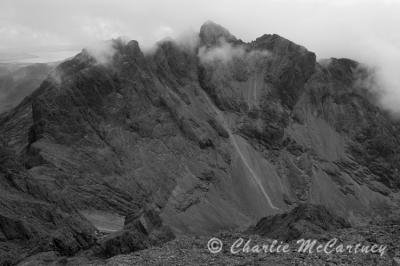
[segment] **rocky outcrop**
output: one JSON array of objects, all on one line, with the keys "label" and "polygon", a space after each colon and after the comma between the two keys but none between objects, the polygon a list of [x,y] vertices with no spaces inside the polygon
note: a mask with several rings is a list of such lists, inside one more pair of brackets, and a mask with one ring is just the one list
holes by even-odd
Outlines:
[{"label": "rocky outcrop", "polygon": [[332,213],[323,206],[317,205],[313,205],[301,204],[290,211],[290,212],[273,216],[262,218],[254,227],[250,229],[251,232],[274,239],[279,239],[287,241],[290,241],[303,238],[306,239],[314,239],[315,237],[327,232],[350,227],[350,224],[342,218]]},{"label": "rocky outcrop", "polygon": [[152,246],[160,245],[174,238],[174,234],[168,227],[164,225],[160,217],[153,208],[146,207],[143,211],[133,217],[128,217],[124,229],[118,232],[109,235],[99,241],[99,248],[95,250],[96,255],[107,258],[120,254],[125,254],[148,248]]},{"label": "rocky outcrop", "polygon": [[207,21],[201,26],[199,34],[200,44],[200,46],[212,47],[221,43],[222,42],[241,42],[235,38],[228,30],[212,21]]}]

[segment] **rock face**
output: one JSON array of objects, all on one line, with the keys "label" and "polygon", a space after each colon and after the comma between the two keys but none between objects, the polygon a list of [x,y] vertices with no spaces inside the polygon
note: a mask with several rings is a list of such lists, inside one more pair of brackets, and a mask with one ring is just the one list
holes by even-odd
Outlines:
[{"label": "rock face", "polygon": [[[175,234],[207,234],[221,230],[246,228],[263,217],[285,212],[302,203],[317,203],[353,223],[385,216],[398,206],[400,126],[374,104],[374,96],[370,94],[362,81],[368,73],[358,63],[345,59],[333,59],[323,64],[316,63],[315,54],[277,35],[265,35],[248,44],[239,40],[219,25],[209,22],[200,27],[199,44],[195,47],[172,41],[161,42],[153,52],[144,55],[136,41],[113,41],[106,57],[101,60],[87,50],[60,64],[52,75],[42,82],[39,88],[11,111],[0,116],[0,139],[3,147],[11,153],[19,168],[17,175],[27,183],[15,191],[8,185],[4,187],[5,194],[0,210],[4,215],[0,222],[5,229],[0,237],[7,246],[13,238],[43,239],[34,236],[34,232],[47,228],[45,210],[60,209],[59,217],[72,216],[70,223],[52,222],[54,230],[64,230],[55,246],[64,252],[72,253],[91,245],[94,228],[82,213],[104,213],[108,217],[124,217],[126,221],[135,221],[150,206],[154,232],[162,232],[158,239],[170,239],[169,229]],[[133,238],[127,222],[123,230],[115,233],[112,241],[120,243],[121,249],[104,248],[111,255],[137,249],[125,245]],[[28,210],[15,208],[12,214],[8,213],[15,199],[30,202]],[[3,184],[10,184],[9,174],[1,175]],[[151,238],[149,232],[143,235],[143,243]],[[22,218],[32,211],[32,220]],[[0,164],[7,171],[11,171],[8,164]],[[14,250],[8,246],[2,250]]]},{"label": "rock face", "polygon": [[350,224],[340,217],[332,213],[323,206],[315,205],[300,204],[300,205],[293,209],[288,213],[280,214],[263,218],[255,225],[255,227],[250,229],[251,232],[274,239],[280,239],[286,241],[290,241],[303,238],[306,239],[315,239],[316,236],[319,236],[325,232],[346,228],[350,228]]},{"label": "rock face", "polygon": [[1,265],[10,265],[25,257],[35,253],[53,250],[65,255],[71,255],[82,249],[88,248],[95,243],[94,233],[95,228],[76,211],[71,205],[60,198],[50,197],[47,191],[34,182],[29,174],[23,166],[18,163],[18,159],[13,154],[13,152],[1,147],[0,150],[0,193],[1,202],[0,209],[0,261]]}]

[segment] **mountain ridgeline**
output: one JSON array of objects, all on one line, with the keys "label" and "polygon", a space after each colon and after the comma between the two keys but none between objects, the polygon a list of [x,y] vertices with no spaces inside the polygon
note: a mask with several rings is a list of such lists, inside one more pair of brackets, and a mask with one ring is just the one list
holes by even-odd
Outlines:
[{"label": "mountain ridgeline", "polygon": [[[0,248],[3,261],[11,263],[40,252],[55,251],[68,255],[93,247],[94,251],[109,256],[144,248],[149,245],[170,239],[175,235],[208,234],[228,229],[243,230],[267,216],[284,213],[303,203],[319,204],[354,225],[386,217],[399,207],[400,125],[375,104],[376,98],[363,81],[369,74],[366,68],[349,59],[332,59],[319,64],[314,53],[278,35],[264,35],[249,43],[241,41],[217,24],[208,21],[200,28],[199,41],[194,47],[168,40],[159,43],[153,52],[143,53],[136,41],[124,42],[117,40],[112,42],[112,55],[107,62],[101,63],[87,50],[64,62],[28,97],[12,110],[0,116]],[[122,225],[104,238],[98,239],[97,235],[113,218],[122,217]]]}]

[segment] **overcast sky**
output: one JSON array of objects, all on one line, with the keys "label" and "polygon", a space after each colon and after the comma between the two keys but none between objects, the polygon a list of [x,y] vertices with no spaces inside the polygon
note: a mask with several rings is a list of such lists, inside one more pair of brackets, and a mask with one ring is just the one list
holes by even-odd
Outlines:
[{"label": "overcast sky", "polygon": [[80,47],[96,40],[109,39],[123,35],[137,40],[143,45],[147,45],[167,35],[175,35],[187,29],[197,30],[205,20],[212,20],[226,27],[235,35],[247,42],[265,33],[276,33],[301,44],[317,53],[319,57],[339,56],[352,56],[365,46],[370,46],[377,42],[398,47],[400,43],[400,1],[368,0],[228,0],[113,0],[0,0],[0,49],[27,52],[40,50],[59,49],[65,47]]},{"label": "overcast sky", "polygon": [[[382,74],[390,77],[388,86],[400,85],[400,78],[393,79],[398,76],[397,65],[400,60],[400,0],[188,0],[44,0],[0,0],[0,53],[18,52],[31,53],[48,52],[62,50],[78,50],[96,41],[123,36],[138,40],[142,46],[147,46],[166,36],[176,36],[187,30],[197,31],[203,22],[211,20],[226,27],[235,35],[245,41],[250,41],[265,33],[277,33],[317,53],[318,58],[335,57],[349,57],[384,69]],[[395,104],[400,106],[400,91],[395,91],[398,100]]]}]

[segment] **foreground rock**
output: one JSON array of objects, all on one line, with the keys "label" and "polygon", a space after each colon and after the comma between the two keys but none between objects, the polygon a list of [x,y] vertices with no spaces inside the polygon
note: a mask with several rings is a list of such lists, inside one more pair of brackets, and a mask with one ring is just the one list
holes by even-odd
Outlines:
[{"label": "foreground rock", "polygon": [[[130,254],[116,256],[106,260],[88,260],[84,257],[64,258],[59,260],[55,265],[96,265],[189,265],[310,265],[379,265],[383,266],[396,264],[400,255],[398,248],[400,244],[400,226],[391,224],[390,226],[376,225],[370,225],[365,227],[349,228],[341,229],[318,235],[316,235],[316,239],[322,243],[327,243],[331,238],[336,238],[345,245],[353,245],[359,243],[366,245],[378,244],[386,246],[385,252],[381,257],[379,253],[373,254],[358,253],[356,254],[332,252],[332,254],[320,253],[297,252],[297,246],[295,241],[288,242],[292,248],[290,252],[286,253],[273,253],[267,252],[253,253],[239,252],[232,255],[230,248],[237,240],[241,238],[246,242],[250,239],[250,246],[253,247],[258,244],[271,244],[273,239],[253,235],[228,232],[213,235],[213,237],[218,237],[224,244],[222,251],[216,254],[211,254],[207,248],[207,243],[211,237],[180,237],[161,246],[151,248]],[[40,254],[50,259],[53,254]],[[44,260],[35,260],[36,263],[42,262]],[[39,265],[37,264],[25,264],[26,265]]]},{"label": "foreground rock", "polygon": [[288,241],[303,238],[314,238],[317,236],[327,232],[350,227],[350,224],[342,218],[332,213],[323,206],[317,205],[302,204],[293,209],[288,213],[280,214],[273,216],[263,218],[249,231],[266,237]]},{"label": "foreground rock", "polygon": [[19,164],[12,152],[0,146],[0,197],[1,201],[0,208],[0,265],[12,265],[26,257],[39,252],[43,252],[51,250],[56,251],[61,255],[72,255],[81,250],[86,249],[95,243],[94,228],[87,220],[82,217],[74,207],[58,198],[54,198],[48,199],[46,191],[31,180],[31,176],[26,171],[23,166]]}]

